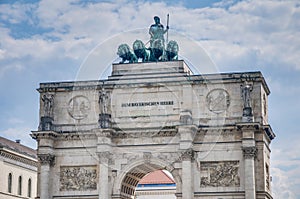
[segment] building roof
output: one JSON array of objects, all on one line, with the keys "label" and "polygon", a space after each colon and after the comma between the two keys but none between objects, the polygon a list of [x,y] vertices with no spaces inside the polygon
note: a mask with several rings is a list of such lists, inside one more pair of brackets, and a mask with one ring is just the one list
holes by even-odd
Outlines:
[{"label": "building roof", "polygon": [[10,140],[0,136],[0,149],[3,148],[5,148],[21,154],[24,155],[29,156],[29,157],[37,159],[37,151],[33,149],[16,142]]},{"label": "building roof", "polygon": [[162,170],[158,170],[153,172],[152,172],[143,177],[139,182],[139,185],[154,184],[175,184],[175,181],[168,175],[163,171]]}]

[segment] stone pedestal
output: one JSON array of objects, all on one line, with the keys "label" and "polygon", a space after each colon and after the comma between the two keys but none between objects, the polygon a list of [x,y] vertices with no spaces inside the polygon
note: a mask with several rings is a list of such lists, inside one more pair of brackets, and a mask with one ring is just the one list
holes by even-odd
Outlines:
[{"label": "stone pedestal", "polygon": [[53,119],[52,117],[44,116],[42,118],[41,116],[40,127],[39,125],[39,130],[44,131],[50,131],[54,129],[52,127]]},{"label": "stone pedestal", "polygon": [[252,108],[250,107],[246,107],[243,109],[243,113],[242,122],[253,122],[254,120],[253,114],[252,112]]},{"label": "stone pedestal", "polygon": [[99,124],[100,128],[111,128],[111,115],[109,114],[99,114]]}]

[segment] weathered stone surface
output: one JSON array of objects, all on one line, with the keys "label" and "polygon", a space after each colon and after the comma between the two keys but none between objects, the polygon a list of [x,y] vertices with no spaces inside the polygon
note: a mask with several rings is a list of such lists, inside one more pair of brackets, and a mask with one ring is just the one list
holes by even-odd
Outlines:
[{"label": "weathered stone surface", "polygon": [[[270,152],[269,145],[275,135],[268,123],[267,97],[270,92],[260,72],[211,74],[194,75],[183,61],[174,61],[170,62],[161,62],[122,64],[113,64],[112,74],[107,80],[95,81],[44,83],[38,89],[41,95],[40,108],[40,118],[51,115],[51,129],[44,126],[32,134],[39,141],[38,154],[55,156],[55,164],[42,164],[40,177],[45,176],[40,182],[39,193],[46,198],[79,197],[87,195],[92,198],[131,198],[134,194],[134,189],[139,180],[149,172],[159,169],[166,169],[172,174],[177,185],[176,196],[181,199],[202,198],[255,198],[258,192],[261,199],[269,197],[271,188],[269,178]],[[241,89],[245,84],[245,76],[252,87],[247,103],[241,96]],[[251,105],[253,120],[243,120],[243,110],[246,105]],[[50,112],[44,104],[43,95],[54,95]],[[45,157],[43,162],[52,162]],[[80,175],[80,180],[75,177]]]}]

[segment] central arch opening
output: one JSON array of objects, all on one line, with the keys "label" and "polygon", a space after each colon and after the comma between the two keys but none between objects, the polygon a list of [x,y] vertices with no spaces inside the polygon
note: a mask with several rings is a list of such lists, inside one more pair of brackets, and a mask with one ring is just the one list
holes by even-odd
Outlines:
[{"label": "central arch opening", "polygon": [[175,181],[173,177],[170,173],[160,166],[148,163],[150,164],[143,164],[136,167],[132,169],[127,173],[123,179],[121,186],[121,199],[149,199],[154,197],[161,199],[172,199],[176,198],[175,194],[176,190],[176,186]]}]

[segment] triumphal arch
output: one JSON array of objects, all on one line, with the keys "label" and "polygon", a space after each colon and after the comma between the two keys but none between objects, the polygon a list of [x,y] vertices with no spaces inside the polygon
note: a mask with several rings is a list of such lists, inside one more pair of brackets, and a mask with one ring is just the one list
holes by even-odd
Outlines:
[{"label": "triumphal arch", "polygon": [[178,60],[178,45],[176,41],[165,41],[165,33],[169,29],[159,25],[160,21],[156,18],[155,24],[151,26],[151,46],[147,48],[140,40],[133,43],[133,50],[126,44],[119,45],[118,54],[121,59],[120,63],[113,63],[111,75],[104,80],[42,83],[38,89],[40,96],[40,124],[38,130],[32,132],[32,137],[38,141],[38,155],[40,163],[38,179],[38,199],[129,199],[134,198],[135,189],[140,179],[152,171],[163,169],[171,173],[176,183],[176,198],[181,199],[205,198],[214,199],[238,198],[255,199],[271,198],[270,175],[270,143],[275,136],[268,122],[268,97],[270,91],[261,72],[194,74],[184,60]]}]

